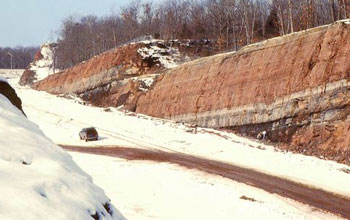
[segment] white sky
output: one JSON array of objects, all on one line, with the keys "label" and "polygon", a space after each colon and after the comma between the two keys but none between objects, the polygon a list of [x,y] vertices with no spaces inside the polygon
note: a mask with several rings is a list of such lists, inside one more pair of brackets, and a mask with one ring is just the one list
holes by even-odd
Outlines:
[{"label": "white sky", "polygon": [[81,15],[94,14],[99,16],[111,14],[113,12],[118,12],[122,6],[132,2],[132,0],[60,0],[0,0],[0,28],[1,32],[0,37],[0,47],[31,46],[38,46],[49,40],[54,40],[54,34],[60,27],[61,21],[66,17],[70,15]]}]

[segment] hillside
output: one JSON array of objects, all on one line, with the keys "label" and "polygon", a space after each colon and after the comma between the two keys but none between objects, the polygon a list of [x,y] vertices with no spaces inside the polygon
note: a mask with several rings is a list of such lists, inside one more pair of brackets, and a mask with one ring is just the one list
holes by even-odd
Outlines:
[{"label": "hillside", "polygon": [[[107,97],[104,101],[102,106],[118,106],[123,105],[127,109],[152,116],[184,122],[197,126],[229,129],[244,135],[248,135],[256,138],[260,132],[266,132],[269,140],[278,143],[282,148],[303,153],[325,157],[345,163],[350,163],[350,151],[349,147],[350,139],[347,134],[349,123],[347,117],[349,113],[348,83],[350,68],[348,51],[350,35],[350,27],[348,20],[268,40],[261,43],[248,46],[238,51],[195,60],[168,70],[162,69],[157,73],[165,73],[158,76],[155,82],[148,89],[141,89],[140,84],[130,81],[118,89],[113,89],[109,86],[105,87],[99,87],[93,83],[98,82],[102,85],[104,80],[99,80],[100,77],[108,81],[110,77],[91,71],[75,71],[81,66],[92,65],[104,59],[96,58],[69,70],[62,74],[57,74],[35,84],[34,88],[55,93],[64,93],[91,94],[91,89],[101,91]],[[104,98],[95,94],[91,96],[82,96],[93,103]],[[123,56],[127,60],[133,60],[132,57],[125,57],[125,53],[115,51],[115,57]],[[112,69],[113,62],[106,60],[109,66],[110,74],[119,72]],[[120,85],[120,81],[114,82],[106,85]],[[136,70],[137,74],[143,74],[141,70]],[[89,74],[97,80],[90,80]],[[109,55],[109,59],[113,60],[113,56]]]},{"label": "hillside", "polygon": [[273,39],[249,46],[239,51],[201,59],[188,63],[171,70],[160,77],[153,88],[143,95],[138,100],[136,112],[158,117],[171,119],[205,127],[230,129],[243,135],[249,135],[255,137],[260,133],[266,131],[268,139],[279,144],[282,148],[312,155],[320,156],[350,164],[350,139],[348,133],[350,122],[348,116],[350,112],[349,104],[349,81],[350,73],[349,52],[350,28],[349,21],[341,21],[331,25],[317,28]]},{"label": "hillside", "polygon": [[94,57],[71,68],[50,76],[45,79],[34,84],[33,87],[39,90],[44,90],[56,94],[69,94],[73,93],[78,94],[81,98],[90,103],[100,106],[119,106],[124,105],[124,107],[130,110],[135,110],[135,104],[137,99],[141,94],[141,92],[147,90],[159,73],[166,69],[175,67],[186,58],[180,55],[179,49],[181,45],[177,47],[171,47],[163,41],[156,40],[144,41],[137,43],[132,43],[104,53]]},{"label": "hillside", "polygon": [[1,111],[0,116],[0,137],[1,135],[0,144],[1,151],[0,160],[1,165],[0,168],[1,177],[0,186],[2,198],[7,198],[1,203],[0,216],[1,219],[72,219],[80,220],[83,219],[111,219],[120,220],[124,219],[119,212],[111,203],[104,193],[102,189],[93,184],[91,177],[81,170],[67,153],[58,147],[49,139],[45,136],[38,126],[28,120],[23,114],[20,109],[16,108],[14,104],[21,108],[20,100],[15,92],[2,77],[0,80],[0,107]]}]

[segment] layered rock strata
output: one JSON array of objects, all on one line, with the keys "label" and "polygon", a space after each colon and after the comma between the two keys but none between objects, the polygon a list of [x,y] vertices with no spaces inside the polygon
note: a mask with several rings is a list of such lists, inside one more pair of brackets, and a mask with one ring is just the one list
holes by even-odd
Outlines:
[{"label": "layered rock strata", "polygon": [[240,133],[256,137],[261,132],[266,131],[268,139],[281,143],[285,148],[307,153],[308,149],[315,149],[307,154],[324,155],[337,155],[335,160],[350,163],[349,154],[350,146],[343,143],[350,143],[350,138],[347,134],[349,125],[350,67],[350,28],[349,21],[341,21],[329,26],[321,27],[270,40],[244,48],[240,51],[201,59],[191,62],[169,71],[158,79],[153,88],[139,98],[137,105],[136,112],[183,122],[205,127],[220,128],[229,128]]},{"label": "layered rock strata", "polygon": [[[135,105],[137,97],[151,85],[146,82],[153,80],[159,72],[163,71],[167,68],[178,65],[176,63],[181,61],[179,50],[175,48],[169,47],[162,41],[150,41],[131,44],[103,53],[73,67],[58,73],[49,76],[43,80],[33,84],[33,88],[46,91],[55,94],[67,94],[72,93],[80,95],[84,100],[89,102],[98,106],[119,106],[124,105],[124,107],[130,110],[135,110]],[[146,80],[141,76],[148,75]]]},{"label": "layered rock strata", "polygon": [[[279,143],[282,148],[312,155],[327,157],[345,163],[350,163],[350,135],[347,134],[350,127],[349,111],[350,81],[350,21],[341,21],[331,25],[320,27],[269,40],[243,48],[237,52],[222,54],[196,60],[166,71],[159,69],[157,65],[148,65],[146,61],[153,61],[134,52],[141,48],[136,45],[129,45],[127,50],[121,49],[109,52],[61,73],[53,75],[42,81],[35,84],[35,88],[53,93],[76,93],[88,100],[98,100],[93,103],[103,106],[117,106],[124,105],[127,109],[157,117],[170,119],[205,127],[230,129],[244,135],[256,137],[260,133],[265,131],[269,140]],[[127,80],[137,75],[161,73],[152,85],[142,90],[143,83]]]}]

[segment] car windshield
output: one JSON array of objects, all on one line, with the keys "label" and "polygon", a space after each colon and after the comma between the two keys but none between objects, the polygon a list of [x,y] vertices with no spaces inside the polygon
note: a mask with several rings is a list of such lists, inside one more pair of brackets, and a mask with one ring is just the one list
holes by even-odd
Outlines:
[{"label": "car windshield", "polygon": [[93,128],[89,128],[91,129],[87,129],[86,133],[87,131],[87,135],[97,135],[97,131]]}]

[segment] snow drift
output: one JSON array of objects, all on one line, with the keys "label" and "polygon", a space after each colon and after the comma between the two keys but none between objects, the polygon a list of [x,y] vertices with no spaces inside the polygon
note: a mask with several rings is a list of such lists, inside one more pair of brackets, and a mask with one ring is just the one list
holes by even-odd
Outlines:
[{"label": "snow drift", "polygon": [[[117,209],[112,205],[104,193],[102,189],[93,184],[92,179],[74,163],[71,157],[64,151],[58,147],[42,133],[38,126],[31,122],[12,104],[10,100],[0,93],[0,137],[0,147],[1,151],[0,156],[0,186],[1,194],[3,199],[0,208],[0,219],[75,219],[79,220],[84,219],[112,219],[119,220],[124,219]],[[6,83],[2,79],[1,83]]]}]

